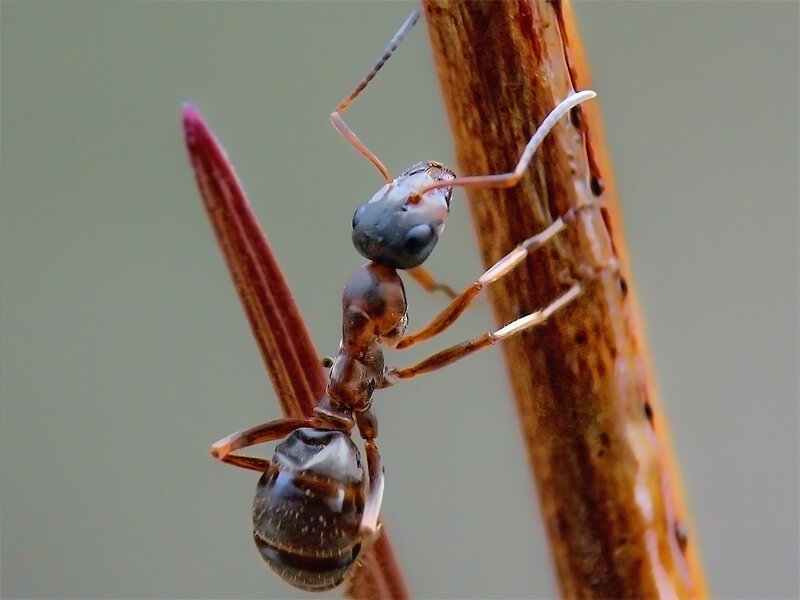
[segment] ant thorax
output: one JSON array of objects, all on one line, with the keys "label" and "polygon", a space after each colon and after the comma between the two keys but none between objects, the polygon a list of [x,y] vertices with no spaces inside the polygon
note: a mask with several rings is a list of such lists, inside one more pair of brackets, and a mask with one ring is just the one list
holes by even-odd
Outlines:
[{"label": "ant thorax", "polygon": [[369,361],[368,355],[381,351],[373,346],[377,343],[391,345],[405,334],[407,323],[407,301],[403,282],[395,269],[375,262],[369,262],[357,270],[350,278],[345,286],[342,299],[343,319],[340,353]]},{"label": "ant thorax", "polygon": [[373,391],[384,385],[385,364],[381,344],[391,345],[405,335],[407,323],[407,302],[403,283],[395,269],[373,262],[364,265],[353,274],[344,289],[342,302],[343,312],[342,337],[338,354],[333,360],[326,392],[331,404],[341,411],[363,410],[369,406]]}]

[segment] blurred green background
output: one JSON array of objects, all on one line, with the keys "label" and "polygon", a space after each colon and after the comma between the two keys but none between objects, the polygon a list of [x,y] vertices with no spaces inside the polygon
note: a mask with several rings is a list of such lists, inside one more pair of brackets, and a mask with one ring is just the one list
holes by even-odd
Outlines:
[{"label": "blurred green background", "polygon": [[[143,2],[2,2],[2,90],[0,455],[2,462],[2,596],[66,598],[212,598],[303,597],[262,567],[251,540],[249,509],[256,476],[217,464],[206,455],[206,447],[224,434],[278,416],[274,396],[203,212],[182,146],[179,108],[188,99],[199,107],[227,148],[283,265],[321,353],[334,353],[339,339],[341,286],[361,260],[348,241],[352,211],[381,184],[377,173],[332,130],[326,115],[359,78],[411,8],[409,3]],[[654,360],[696,524],[689,543],[700,543],[713,593],[720,598],[797,598],[798,591],[798,3],[584,3],[575,8],[590,56],[624,208],[628,239]],[[448,369],[380,393],[376,402],[388,479],[383,512],[413,595],[422,598],[552,597],[557,592],[499,354],[488,351]],[[423,25],[417,29],[347,116],[355,130],[395,174],[419,159],[454,160]],[[472,231],[459,194],[447,234],[429,263],[433,272],[460,288],[480,272]],[[416,353],[389,357],[398,364],[490,328],[493,322],[485,306],[468,314],[453,332]],[[409,289],[412,325],[424,323],[443,303]]]}]

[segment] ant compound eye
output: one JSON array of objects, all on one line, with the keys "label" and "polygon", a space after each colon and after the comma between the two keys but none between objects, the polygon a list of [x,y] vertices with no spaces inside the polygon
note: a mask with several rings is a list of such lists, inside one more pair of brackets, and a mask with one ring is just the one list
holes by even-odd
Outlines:
[{"label": "ant compound eye", "polygon": [[371,397],[376,387],[376,380],[373,378],[367,382],[367,392],[369,397]]},{"label": "ant compound eye", "polygon": [[363,215],[363,214],[366,209],[366,204],[362,204],[355,212],[353,216],[352,223],[352,228],[356,230],[358,223]]},{"label": "ant compound eye", "polygon": [[420,224],[411,228],[406,234],[404,241],[404,249],[408,254],[415,255],[432,245],[435,241],[436,234],[433,228],[428,224]]}]

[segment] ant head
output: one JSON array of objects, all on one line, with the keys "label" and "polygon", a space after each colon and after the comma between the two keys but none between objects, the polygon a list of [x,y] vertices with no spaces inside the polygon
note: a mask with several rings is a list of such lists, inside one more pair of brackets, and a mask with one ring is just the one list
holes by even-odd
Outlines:
[{"label": "ant head", "polygon": [[428,161],[415,164],[390,183],[382,187],[371,200],[358,208],[354,214],[352,239],[356,250],[367,259],[397,269],[409,269],[421,265],[427,258],[435,246],[442,231],[448,214],[452,187],[437,188],[419,195],[418,191],[434,183],[454,179],[455,173],[440,163]]}]

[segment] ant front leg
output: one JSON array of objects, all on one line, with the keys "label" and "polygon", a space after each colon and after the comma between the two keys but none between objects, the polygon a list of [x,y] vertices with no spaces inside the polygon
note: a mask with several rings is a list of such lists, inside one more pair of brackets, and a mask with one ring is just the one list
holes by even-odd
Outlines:
[{"label": "ant front leg", "polygon": [[[569,221],[574,220],[577,211],[595,206],[593,203],[571,209],[563,216],[558,218],[545,230],[527,239],[485,272],[482,276],[453,300],[434,320],[421,330],[400,340],[395,347],[399,349],[406,348],[440,333],[452,324],[467,308],[484,286],[501,278],[523,261],[527,254],[546,243],[563,229]],[[460,177],[430,184],[417,192],[420,196],[429,191],[443,187],[488,187],[503,188],[512,187],[519,182],[537,149],[558,121],[577,105],[596,96],[595,92],[588,90],[569,95],[555,107],[536,130],[526,146],[513,171],[501,174]]]},{"label": "ant front leg", "polygon": [[420,8],[415,8],[397,31],[375,63],[356,87],[335,109],[330,115],[330,119],[333,126],[349,143],[375,166],[387,183],[391,183],[393,179],[384,165],[372,151],[361,141],[344,121],[341,115],[372,80],[390,57],[420,17]]},{"label": "ant front leg", "polygon": [[314,427],[319,425],[318,420],[312,416],[305,418],[289,418],[279,419],[231,434],[212,445],[210,453],[213,457],[223,462],[243,468],[265,473],[271,465],[271,461],[257,457],[235,454],[231,453],[243,448],[278,439],[284,438],[295,430],[304,427]]},{"label": "ant front leg", "polygon": [[562,118],[578,105],[597,96],[593,90],[584,90],[568,96],[552,109],[533,134],[524,149],[514,169],[508,172],[499,174],[464,176],[432,183],[417,190],[416,194],[420,197],[433,190],[441,188],[464,187],[487,188],[511,188],[519,183],[528,167],[536,151],[549,133]]}]

